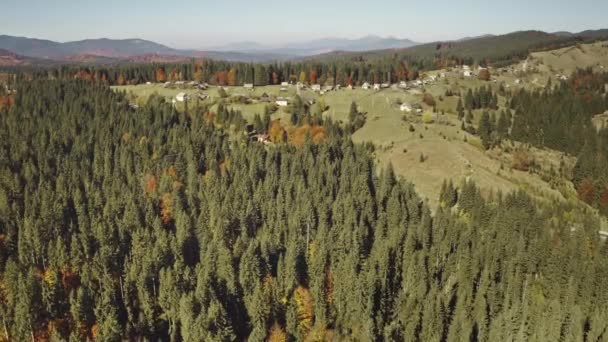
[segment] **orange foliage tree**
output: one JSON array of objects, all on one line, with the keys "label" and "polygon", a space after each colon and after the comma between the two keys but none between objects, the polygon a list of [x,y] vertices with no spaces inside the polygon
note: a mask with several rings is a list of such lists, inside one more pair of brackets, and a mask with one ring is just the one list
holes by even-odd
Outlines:
[{"label": "orange foliage tree", "polygon": [[307,124],[302,126],[301,126],[294,129],[289,136],[289,140],[293,145],[298,146],[303,146],[307,135],[309,134],[315,144],[317,144],[325,140],[327,136],[325,128],[321,126],[311,126]]},{"label": "orange foliage tree", "polygon": [[309,80],[310,84],[316,84],[317,82],[317,74],[315,70],[311,70],[309,74]]},{"label": "orange foliage tree", "polygon": [[279,77],[278,73],[274,72],[272,74],[272,83],[275,85],[279,84]]},{"label": "orange foliage tree", "polygon": [[162,83],[166,82],[166,73],[164,68],[162,67],[160,67],[156,69],[155,76],[156,82],[158,82]]},{"label": "orange foliage tree", "polygon": [[225,86],[227,83],[227,74],[225,71],[221,71],[216,74],[216,81],[218,85]]},{"label": "orange foliage tree", "polygon": [[577,191],[580,199],[586,203],[588,204],[592,204],[595,200],[596,194],[595,187],[593,182],[591,179],[585,178],[579,185]]},{"label": "orange foliage tree", "polygon": [[150,194],[150,193],[154,192],[158,185],[158,183],[157,178],[153,175],[145,175],[144,178],[144,189],[146,194]]},{"label": "orange foliage tree", "polygon": [[478,79],[481,80],[485,81],[489,81],[491,76],[490,73],[488,69],[483,69],[479,71]]}]

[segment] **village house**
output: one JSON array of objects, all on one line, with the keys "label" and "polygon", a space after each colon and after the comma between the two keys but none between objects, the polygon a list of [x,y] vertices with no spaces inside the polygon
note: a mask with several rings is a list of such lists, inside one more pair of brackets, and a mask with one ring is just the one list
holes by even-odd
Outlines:
[{"label": "village house", "polygon": [[281,82],[281,84],[279,84],[283,87],[285,87],[289,86],[289,83],[287,82]]},{"label": "village house", "polygon": [[407,89],[408,87],[407,82],[403,81],[402,80],[399,84],[399,88],[403,89]]},{"label": "village house", "polygon": [[400,111],[405,112],[411,113],[410,112],[412,111],[412,107],[408,104],[406,103],[402,103],[400,106]]},{"label": "village house", "polygon": [[208,84],[204,83],[202,84],[200,84],[196,87],[200,90],[204,90],[208,89]]},{"label": "village house", "polygon": [[285,107],[289,105],[289,101],[287,99],[281,98],[277,98],[276,103],[275,101],[276,105],[277,105],[281,107]]},{"label": "village house", "polygon": [[370,84],[367,82],[365,82],[364,84],[363,82],[362,89],[367,90],[371,89],[370,88]]},{"label": "village house", "polygon": [[166,88],[170,86],[171,84],[171,82],[165,82],[163,85],[164,88]]},{"label": "village house", "polygon": [[254,85],[251,83],[247,83],[243,86],[246,90],[253,91],[254,89]]},{"label": "village house", "polygon": [[382,83],[381,86],[382,89],[386,89],[390,87],[390,83]]},{"label": "village house", "polygon": [[381,85],[377,83],[376,82],[373,86],[373,90],[379,90],[381,89]]},{"label": "village house", "polygon": [[259,134],[255,135],[255,140],[256,138],[257,142],[265,144],[269,144],[270,143],[269,136],[268,134]]},{"label": "village house", "polygon": [[314,84],[311,86],[311,90],[316,92],[321,91],[321,85],[319,84]]},{"label": "village house", "polygon": [[463,76],[466,77],[472,77],[472,72],[469,70],[464,70],[463,72]]},{"label": "village house", "polygon": [[200,100],[205,100],[209,98],[210,97],[209,95],[204,93],[201,93],[197,95]]},{"label": "village house", "polygon": [[271,98],[267,93],[263,93],[260,97],[260,101],[263,102],[270,102]]},{"label": "village house", "polygon": [[188,100],[189,98],[189,97],[186,93],[182,92],[181,92],[176,95],[175,100],[178,102],[184,102]]}]

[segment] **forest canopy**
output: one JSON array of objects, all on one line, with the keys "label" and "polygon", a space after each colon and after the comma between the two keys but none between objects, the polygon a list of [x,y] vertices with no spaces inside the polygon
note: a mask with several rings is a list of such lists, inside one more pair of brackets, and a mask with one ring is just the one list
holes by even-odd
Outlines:
[{"label": "forest canopy", "polygon": [[[161,99],[153,98],[148,105],[132,110],[123,94],[112,92],[107,85],[80,80],[17,81],[15,103],[0,114],[0,340],[91,340],[278,341],[297,340],[420,341],[492,341],[515,340],[564,341],[604,341],[608,335],[608,246],[598,238],[599,222],[592,216],[562,203],[538,203],[522,192],[483,198],[474,183],[444,184],[439,208],[428,208],[408,181],[396,177],[391,167],[377,173],[371,146],[352,143],[348,131],[329,121],[322,123],[328,137],[315,144],[309,136],[299,145],[279,143],[268,146],[231,135],[229,126],[239,124],[238,111],[216,117],[195,110],[182,114]],[[354,105],[352,121],[361,120]]]}]

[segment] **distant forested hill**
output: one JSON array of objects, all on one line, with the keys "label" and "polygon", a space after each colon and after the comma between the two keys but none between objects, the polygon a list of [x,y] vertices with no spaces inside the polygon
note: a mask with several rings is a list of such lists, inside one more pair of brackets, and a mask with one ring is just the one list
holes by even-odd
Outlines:
[{"label": "distant forested hill", "polygon": [[404,49],[371,51],[365,52],[334,52],[329,54],[312,57],[312,59],[319,61],[329,61],[337,59],[346,59],[372,61],[385,58],[399,59],[417,61],[424,61],[427,68],[438,68],[450,65],[452,63],[460,63],[471,64],[476,63],[498,65],[508,64],[521,59],[525,59],[531,51],[552,49],[575,44],[576,42],[591,41],[598,39],[608,39],[608,30],[598,30],[596,31],[586,31],[576,34],[565,35],[553,34],[540,31],[523,31],[497,36],[487,36],[459,41],[449,42],[439,42],[420,45]]}]

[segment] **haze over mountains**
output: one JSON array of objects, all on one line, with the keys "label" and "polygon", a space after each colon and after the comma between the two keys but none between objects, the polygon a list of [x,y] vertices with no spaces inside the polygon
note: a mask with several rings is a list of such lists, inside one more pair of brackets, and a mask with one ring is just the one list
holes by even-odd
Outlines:
[{"label": "haze over mountains", "polygon": [[357,39],[327,38],[303,42],[299,42],[284,44],[276,46],[260,44],[255,42],[243,42],[230,44],[213,48],[212,50],[221,51],[236,51],[248,53],[277,54],[284,54],[296,56],[310,56],[333,51],[361,51],[389,49],[405,48],[421,44],[408,39],[401,39],[393,37],[382,37],[375,35],[370,35]]},{"label": "haze over mountains", "polygon": [[[0,50],[6,50],[0,54],[6,65],[41,64],[56,62],[100,64],[108,64],[122,62],[177,62],[193,58],[209,58],[230,61],[261,62],[268,61],[297,59],[337,52],[360,52],[390,50],[396,49],[401,50],[415,47],[434,46],[435,43],[418,43],[411,40],[392,37],[368,36],[357,39],[327,38],[303,42],[297,42],[280,45],[267,45],[254,42],[233,43],[204,50],[184,49],[176,49],[152,41],[140,39],[89,39],[64,43],[41,39],[0,35]],[[592,31],[585,31],[577,33],[563,32],[550,33],[540,32],[544,35],[540,40],[581,37],[588,39],[608,36],[608,29]],[[478,41],[487,44],[496,38],[497,42],[503,37],[518,34],[515,32],[507,35],[496,36],[488,34],[475,37],[466,37],[453,42],[474,45]]]}]

